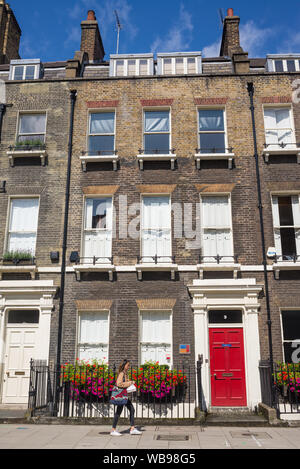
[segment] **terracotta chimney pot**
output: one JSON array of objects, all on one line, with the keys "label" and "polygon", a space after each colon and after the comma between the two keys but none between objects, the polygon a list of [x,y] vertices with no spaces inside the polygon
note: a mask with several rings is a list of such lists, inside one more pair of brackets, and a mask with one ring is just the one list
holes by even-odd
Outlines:
[{"label": "terracotta chimney pot", "polygon": [[95,13],[93,10],[89,10],[88,13],[88,15],[87,20],[90,21],[94,21],[96,20]]},{"label": "terracotta chimney pot", "polygon": [[229,17],[233,17],[234,16],[234,12],[233,8],[229,8],[227,11],[227,16]]}]

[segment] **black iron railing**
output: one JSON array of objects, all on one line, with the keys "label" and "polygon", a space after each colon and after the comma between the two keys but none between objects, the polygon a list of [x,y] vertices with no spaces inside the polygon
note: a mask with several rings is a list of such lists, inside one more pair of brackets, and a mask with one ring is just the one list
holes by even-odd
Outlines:
[{"label": "black iron railing", "polygon": [[156,255],[152,256],[148,255],[150,256],[138,256],[137,258],[137,262],[138,264],[145,263],[152,263],[156,264],[161,263],[174,264],[176,263],[176,259],[175,256],[160,256]]},{"label": "black iron railing", "polygon": [[300,363],[273,363],[273,377],[272,374],[270,361],[261,361],[259,367],[260,371],[262,398],[262,402],[267,405],[276,409],[278,417],[284,414],[300,414]]},{"label": "black iron railing", "polygon": [[[94,366],[78,362],[74,365],[68,364],[51,367],[32,361],[30,367],[30,382],[28,408],[32,416],[43,415],[61,417],[112,417],[115,410],[114,405],[110,403],[111,392],[117,377],[117,369],[116,365],[111,366],[98,364]],[[184,364],[170,366],[166,365],[145,365],[138,367],[131,366],[129,370],[129,379],[135,381],[137,390],[134,394],[129,394],[129,398],[133,402],[135,409],[135,416],[139,418],[195,418],[195,407],[203,409],[204,403],[201,375],[202,361],[198,361],[196,365]]]},{"label": "black iron railing", "polygon": [[223,262],[224,263],[238,263],[238,259],[239,257],[238,255],[232,256],[222,256],[218,255],[214,256],[204,256],[200,255],[199,258],[199,262],[200,264],[205,263],[210,263],[215,264],[215,263],[219,264]]},{"label": "black iron railing", "polygon": [[119,151],[115,150],[97,150],[93,149],[95,150],[91,150],[83,151],[81,152],[82,156],[110,156],[117,155]]},{"label": "black iron railing", "polygon": [[139,154],[143,154],[148,155],[146,154],[153,155],[151,154],[164,155],[175,155],[176,151],[173,147],[173,149],[167,149],[163,148],[159,149],[155,148],[157,149],[139,149]]},{"label": "black iron railing", "polygon": [[294,254],[292,255],[283,255],[279,256],[275,255],[274,258],[274,263],[283,262],[293,262],[295,263],[300,262],[300,255]]},{"label": "black iron railing", "polygon": [[291,149],[300,150],[300,143],[293,143],[285,142],[287,143],[281,142],[282,143],[277,142],[279,143],[264,143],[264,148],[267,149],[268,149],[270,146],[272,150],[272,147],[276,147],[275,149],[277,149],[279,147],[283,149],[284,149],[287,147],[292,147]]},{"label": "black iron railing", "polygon": [[76,265],[97,265],[106,264],[113,265],[113,256],[109,257],[95,257],[97,256],[89,257],[76,257],[76,256],[69,260],[71,260],[71,262],[75,262]]},{"label": "black iron railing", "polygon": [[221,154],[232,153],[233,151],[233,147],[227,147],[229,148],[221,147],[211,147],[207,148],[196,148],[195,150],[197,154],[201,154],[202,153],[206,154],[208,153],[217,154]]}]

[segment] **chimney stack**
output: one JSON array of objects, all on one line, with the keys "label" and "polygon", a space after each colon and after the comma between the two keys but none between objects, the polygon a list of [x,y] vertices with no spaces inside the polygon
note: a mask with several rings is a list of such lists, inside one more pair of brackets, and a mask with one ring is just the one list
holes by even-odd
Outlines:
[{"label": "chimney stack", "polygon": [[235,16],[232,8],[228,8],[227,15],[224,20],[222,41],[221,45],[220,54],[221,58],[223,56],[230,57],[233,62],[235,73],[249,73],[250,67],[250,62],[248,58],[248,53],[244,51],[240,44],[240,34],[239,30],[240,18],[239,16]]},{"label": "chimney stack", "polygon": [[87,21],[82,21],[81,26],[82,33],[81,36],[81,46],[80,48],[81,52],[88,54],[89,60],[91,62],[100,62],[104,59],[105,53],[95,13],[93,10],[88,11]]},{"label": "chimney stack", "polygon": [[20,58],[19,53],[19,47],[21,34],[21,30],[13,12],[9,5],[4,0],[0,0],[0,64],[8,64],[11,60]]}]

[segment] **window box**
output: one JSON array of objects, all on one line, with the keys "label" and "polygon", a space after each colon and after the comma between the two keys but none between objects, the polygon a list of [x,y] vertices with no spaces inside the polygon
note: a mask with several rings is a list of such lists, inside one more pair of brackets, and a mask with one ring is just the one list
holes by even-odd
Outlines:
[{"label": "window box", "polygon": [[14,253],[5,253],[0,266],[0,278],[2,281],[2,273],[30,273],[32,280],[36,279],[35,278],[35,274],[37,271],[36,263],[35,262],[35,258],[30,255],[27,255],[27,253],[16,252]]}]

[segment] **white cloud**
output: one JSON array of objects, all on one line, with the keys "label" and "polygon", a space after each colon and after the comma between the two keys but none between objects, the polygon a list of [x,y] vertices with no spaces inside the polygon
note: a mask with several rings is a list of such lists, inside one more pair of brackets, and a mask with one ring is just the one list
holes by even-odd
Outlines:
[{"label": "white cloud", "polygon": [[165,36],[166,37],[157,37],[151,46],[151,52],[157,52],[158,50],[162,52],[168,52],[183,51],[188,49],[192,40],[192,34],[194,27],[192,23],[192,15],[187,11],[185,9],[183,4],[181,4],[180,9],[178,21],[176,21]]},{"label": "white cloud", "polygon": [[75,43],[80,45],[81,37],[81,31],[80,27],[76,26],[71,28],[67,37],[64,43],[65,48],[66,47],[71,43]]},{"label": "white cloud", "polygon": [[258,28],[252,20],[241,26],[240,31],[240,39],[241,45],[245,51],[249,52],[249,57],[256,57],[261,55],[263,51],[265,43],[274,32],[271,28]]},{"label": "white cloud", "polygon": [[220,45],[221,41],[217,41],[212,44],[203,48],[202,53],[204,57],[218,57],[220,53]]},{"label": "white cloud", "polygon": [[297,33],[293,33],[293,35],[290,34],[287,39],[285,39],[277,49],[277,53],[299,53],[300,49],[300,34],[299,32]]}]

